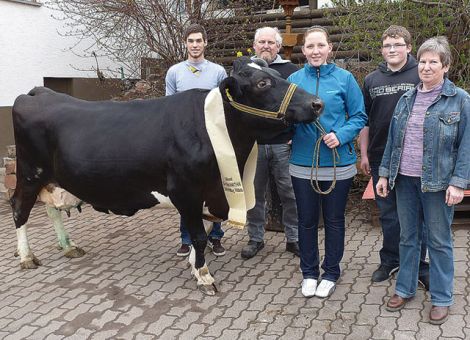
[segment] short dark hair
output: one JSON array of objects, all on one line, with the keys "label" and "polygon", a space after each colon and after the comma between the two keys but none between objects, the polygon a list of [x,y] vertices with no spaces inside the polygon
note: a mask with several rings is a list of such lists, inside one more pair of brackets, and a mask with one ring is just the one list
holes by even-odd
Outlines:
[{"label": "short dark hair", "polygon": [[206,31],[202,25],[198,24],[191,24],[191,25],[187,27],[184,33],[184,41],[186,41],[190,34],[197,33],[201,33],[203,38],[204,42],[207,42],[207,35]]},{"label": "short dark hair", "polygon": [[386,39],[387,37],[394,38],[396,39],[401,37],[407,45],[411,45],[411,35],[410,33],[405,27],[396,25],[392,25],[386,29],[382,35],[382,41]]}]

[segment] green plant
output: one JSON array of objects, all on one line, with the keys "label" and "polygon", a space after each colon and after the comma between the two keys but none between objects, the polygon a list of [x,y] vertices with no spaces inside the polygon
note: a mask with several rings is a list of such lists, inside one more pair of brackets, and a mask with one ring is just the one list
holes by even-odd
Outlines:
[{"label": "green plant", "polygon": [[[382,60],[380,50],[382,33],[387,27],[393,24],[405,26],[410,30],[414,41],[412,53],[416,53],[417,48],[428,38],[438,35],[443,35],[447,36],[452,47],[453,61],[449,76],[457,85],[470,90],[470,25],[470,0],[399,0],[395,1],[389,0],[332,0],[333,5],[337,7],[338,11],[330,12],[329,16],[333,21],[335,26],[340,28],[341,32],[345,37],[340,43],[346,48],[366,52],[374,66]],[[358,79],[362,79],[362,74],[358,74]]]}]

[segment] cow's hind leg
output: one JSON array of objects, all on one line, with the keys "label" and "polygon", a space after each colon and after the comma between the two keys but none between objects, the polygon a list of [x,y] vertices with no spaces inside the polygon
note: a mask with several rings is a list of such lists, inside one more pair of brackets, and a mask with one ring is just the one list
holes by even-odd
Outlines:
[{"label": "cow's hind leg", "polygon": [[46,210],[49,217],[52,220],[54,227],[58,240],[59,249],[63,250],[65,256],[69,258],[76,258],[81,257],[85,254],[84,250],[76,245],[70,238],[69,234],[64,228],[62,216],[61,211],[51,206],[46,205]]},{"label": "cow's hind leg", "polygon": [[27,227],[26,223],[36,199],[39,187],[31,185],[27,185],[22,181],[20,177],[14,194],[10,201],[13,212],[13,218],[15,223],[17,235],[17,250],[14,255],[20,257],[20,267],[23,269],[34,269],[41,265],[40,261],[33,253],[29,245],[27,234]]},{"label": "cow's hind leg", "polygon": [[20,267],[23,269],[35,269],[42,264],[40,260],[34,255],[30,248],[27,235],[27,228],[26,223],[19,228],[16,229],[17,233],[17,243],[18,241],[17,250],[15,256],[20,256]]}]

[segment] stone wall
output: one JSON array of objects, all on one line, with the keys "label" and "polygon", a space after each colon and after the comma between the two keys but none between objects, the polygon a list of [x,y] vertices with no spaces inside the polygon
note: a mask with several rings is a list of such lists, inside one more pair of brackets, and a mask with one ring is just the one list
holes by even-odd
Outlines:
[{"label": "stone wall", "polygon": [[7,148],[7,157],[3,157],[2,163],[3,167],[0,170],[0,194],[2,198],[7,199],[11,198],[13,194],[16,187],[16,150],[15,145],[8,145]]}]

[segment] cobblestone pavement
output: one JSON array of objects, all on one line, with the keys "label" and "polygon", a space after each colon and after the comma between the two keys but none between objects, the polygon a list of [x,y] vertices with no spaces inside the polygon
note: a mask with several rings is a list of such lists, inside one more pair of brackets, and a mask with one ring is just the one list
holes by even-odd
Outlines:
[{"label": "cobblestone pavement", "polygon": [[19,270],[19,259],[13,257],[16,246],[16,235],[9,206],[2,199],[0,208],[0,339],[230,339],[470,339],[470,306],[468,273],[470,228],[454,229],[455,243],[455,302],[449,319],[442,327],[427,323],[430,306],[429,296],[420,288],[417,295],[401,312],[391,313],[384,309],[384,300],[393,293],[394,280],[372,285],[370,278],[378,263],[378,251],[381,241],[380,230],[368,224],[366,213],[354,208],[348,212],[345,255],[342,263],[343,273],[334,294],[329,299],[303,298],[299,289],[301,278],[298,261],[292,254],[284,252],[284,237],[282,233],[267,232],[265,248],[255,258],[245,261],[239,255],[247,241],[246,232],[228,227],[223,243],[228,249],[226,256],[217,258],[207,251],[207,259],[220,291],[217,296],[207,297],[197,290],[186,260],[173,256],[179,244],[178,215],[174,210],[154,209],[140,212],[131,218],[101,214],[86,205],[81,215],[74,211],[71,218],[65,217],[66,226],[73,238],[88,253],[80,259],[66,259],[56,247],[55,235],[41,204],[35,205],[30,220],[30,240],[34,253],[42,260],[43,266],[35,270]]}]

